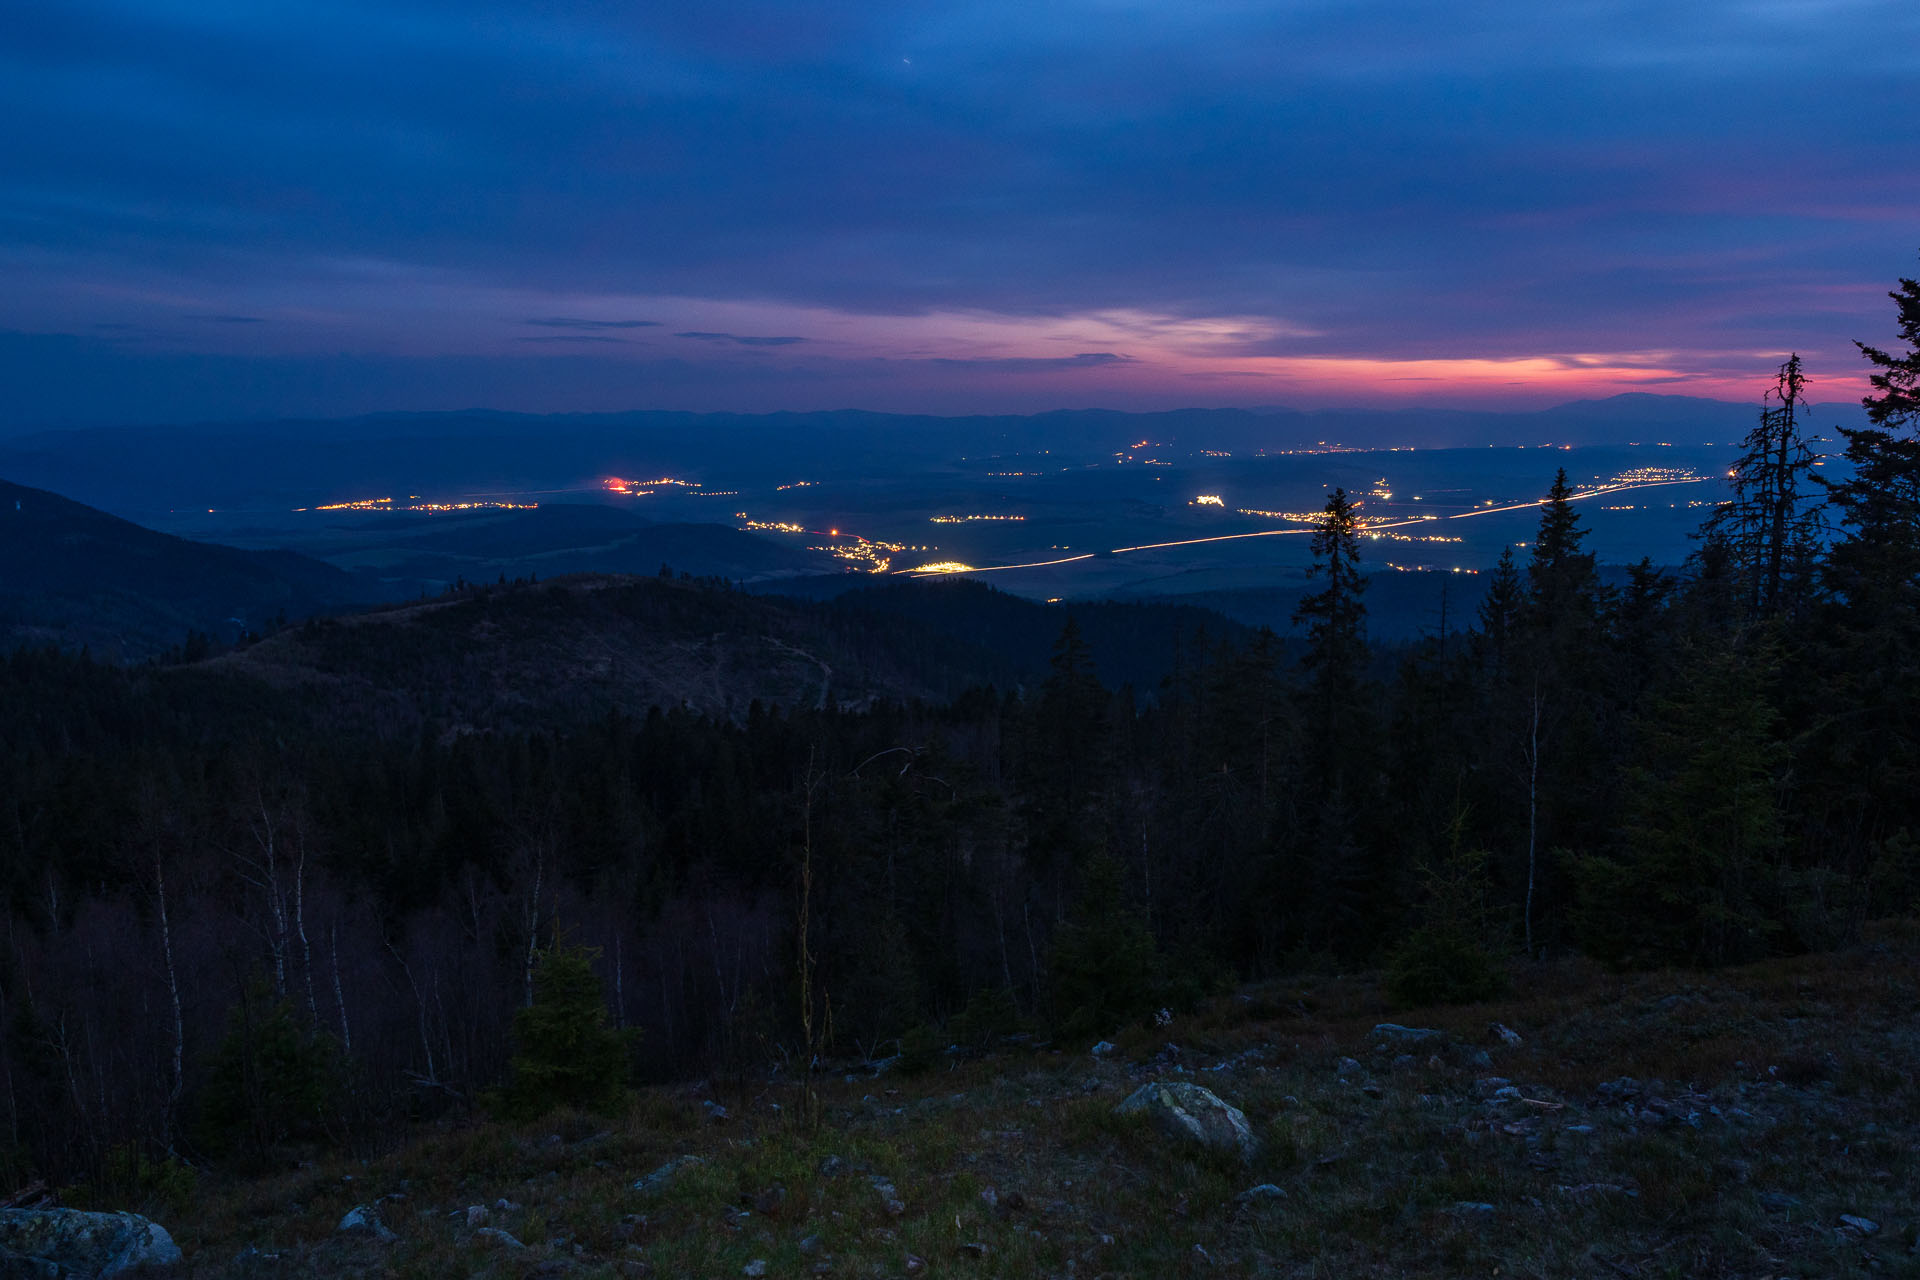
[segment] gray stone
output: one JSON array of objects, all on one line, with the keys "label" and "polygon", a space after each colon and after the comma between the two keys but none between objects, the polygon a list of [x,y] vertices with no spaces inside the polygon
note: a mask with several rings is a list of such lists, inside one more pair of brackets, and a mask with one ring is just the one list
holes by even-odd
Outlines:
[{"label": "gray stone", "polygon": [[1841,1214],[1839,1220],[1843,1228],[1852,1230],[1863,1236],[1869,1236],[1879,1233],[1880,1227],[1877,1222],[1857,1215],[1847,1214]]},{"label": "gray stone", "polygon": [[652,1172],[632,1184],[632,1189],[650,1195],[657,1195],[663,1192],[678,1175],[685,1170],[705,1164],[703,1158],[693,1155],[682,1155],[669,1160]]},{"label": "gray stone", "polygon": [[367,1235],[384,1242],[392,1241],[397,1237],[384,1223],[379,1216],[376,1208],[370,1205],[356,1205],[345,1214],[338,1225],[337,1230],[342,1233]]},{"label": "gray stone", "polygon": [[1498,1022],[1493,1022],[1490,1026],[1490,1032],[1508,1046],[1520,1046],[1523,1042],[1523,1038],[1518,1033]]},{"label": "gray stone", "polygon": [[1249,1203],[1275,1201],[1288,1198],[1286,1191],[1275,1184],[1263,1183],[1248,1188],[1236,1196],[1236,1200],[1242,1203]]},{"label": "gray stone", "polygon": [[1444,1042],[1447,1034],[1440,1029],[1410,1027],[1389,1023],[1376,1024],[1373,1030],[1374,1036],[1398,1044],[1419,1044]]},{"label": "gray stone", "polygon": [[182,1262],[182,1254],[165,1229],[140,1215],[122,1212],[106,1213],[44,1208],[0,1210],[0,1257],[4,1257],[8,1276],[62,1275],[81,1280],[122,1275],[144,1269],[170,1267]]},{"label": "gray stone", "polygon": [[1459,1201],[1453,1207],[1453,1212],[1464,1215],[1471,1215],[1476,1216],[1493,1214],[1497,1211],[1492,1203],[1481,1202]]},{"label": "gray stone", "polygon": [[524,1249],[525,1245],[509,1232],[498,1228],[483,1227],[474,1232],[475,1240],[481,1240],[499,1247],[514,1250]]},{"label": "gray stone", "polygon": [[768,1270],[768,1262],[764,1259],[753,1259],[742,1268],[742,1275],[748,1277],[765,1277]]},{"label": "gray stone", "polygon": [[1111,1042],[1102,1039],[1092,1047],[1091,1052],[1092,1056],[1101,1057],[1114,1053],[1116,1046]]},{"label": "gray stone", "polygon": [[1176,1139],[1195,1142],[1210,1149],[1238,1154],[1243,1161],[1252,1161],[1260,1145],[1244,1113],[1201,1086],[1185,1082],[1154,1082],[1142,1086],[1116,1108],[1118,1115],[1145,1114],[1161,1133]]},{"label": "gray stone", "polygon": [[48,1259],[0,1251],[0,1280],[61,1280],[66,1274],[58,1264]]}]

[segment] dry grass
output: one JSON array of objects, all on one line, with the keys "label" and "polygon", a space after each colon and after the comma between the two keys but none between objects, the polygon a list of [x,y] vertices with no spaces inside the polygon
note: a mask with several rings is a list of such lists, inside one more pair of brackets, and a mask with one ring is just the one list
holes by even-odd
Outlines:
[{"label": "dry grass", "polygon": [[[521,1129],[486,1123],[435,1132],[365,1166],[330,1165],[209,1191],[191,1217],[171,1222],[198,1275],[575,1276],[737,1277],[758,1260],[768,1276],[1740,1276],[1920,1275],[1920,929],[1886,927],[1852,951],[1712,974],[1659,973],[1616,978],[1574,964],[1522,974],[1510,998],[1480,1006],[1390,1016],[1366,977],[1275,984],[1239,993],[1170,1028],[1128,1035],[1113,1058],[1032,1050],[958,1063],[920,1079],[833,1079],[822,1086],[825,1121],[811,1132],[792,1124],[794,1089],[774,1082],[714,1123],[698,1088],[647,1091],[617,1123],[569,1115]],[[1137,1082],[1177,1076],[1195,1079],[1244,1109],[1266,1141],[1255,1167],[1177,1147],[1112,1113]],[[1371,1032],[1384,1019],[1447,1030],[1451,1044],[1402,1055]],[[342,1238],[333,1228],[350,1206],[380,1199],[393,1243]],[[488,1219],[527,1247],[503,1248],[468,1229],[466,1206],[505,1201]],[[702,1157],[651,1196],[632,1182],[683,1153]],[[1285,1199],[1242,1204],[1236,1195],[1258,1181],[1282,1186]],[[1496,1021],[1525,1036],[1516,1047],[1489,1033]],[[1870,1235],[1842,1225],[1843,1213],[1879,1224]],[[1490,1076],[1510,1081],[1521,1096],[1500,1098]]]}]

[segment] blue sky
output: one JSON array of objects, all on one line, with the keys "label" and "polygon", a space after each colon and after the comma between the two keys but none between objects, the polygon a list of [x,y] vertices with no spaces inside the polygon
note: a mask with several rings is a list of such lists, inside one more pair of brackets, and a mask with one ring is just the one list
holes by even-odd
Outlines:
[{"label": "blue sky", "polygon": [[1920,235],[1920,7],[1901,0],[1645,3],[598,3],[154,3],[65,0],[10,11],[0,55],[0,375],[11,390],[0,427],[440,408],[1034,410],[1070,406],[1437,403],[1518,407],[1631,389],[1748,398],[1789,348],[1807,354],[1818,398],[1846,398],[1859,381],[1850,339],[1885,336],[1888,286],[1915,269]]}]

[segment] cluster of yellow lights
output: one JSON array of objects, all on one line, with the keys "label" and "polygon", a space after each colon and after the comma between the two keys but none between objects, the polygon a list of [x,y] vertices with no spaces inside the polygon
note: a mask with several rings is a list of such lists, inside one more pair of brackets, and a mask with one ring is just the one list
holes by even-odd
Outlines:
[{"label": "cluster of yellow lights", "polygon": [[1237,514],[1259,518],[1282,520],[1295,523],[1318,524],[1324,519],[1324,512],[1288,512],[1254,509],[1236,509]]},{"label": "cluster of yellow lights", "polygon": [[975,522],[1020,522],[1026,519],[1025,515],[983,514],[971,515],[937,515],[929,518],[931,523],[952,524]]},{"label": "cluster of yellow lights", "polygon": [[1217,494],[1199,494],[1192,501],[1192,505],[1219,507],[1224,507],[1223,497]]},{"label": "cluster of yellow lights", "polygon": [[[807,532],[803,525],[784,521],[760,521],[747,519],[744,526],[745,530],[799,534]],[[736,513],[736,518],[746,519],[745,513]]]},{"label": "cluster of yellow lights", "polygon": [[985,473],[989,476],[994,477],[1037,477],[1045,473],[1035,471],[997,471]]},{"label": "cluster of yellow lights", "polygon": [[818,483],[803,480],[801,481],[776,486],[776,491],[784,491],[797,488],[806,487],[813,487]]},{"label": "cluster of yellow lights", "polygon": [[1208,457],[1232,457],[1231,451],[1222,451],[1218,450],[1202,449],[1201,454]]},{"label": "cluster of yellow lights", "polygon": [[696,482],[691,482],[669,477],[647,480],[634,480],[608,476],[603,482],[603,487],[608,491],[626,496],[648,496],[655,488],[675,486],[693,489],[702,487]]},{"label": "cluster of yellow lights", "polygon": [[1644,466],[1620,472],[1605,482],[1611,484],[1651,484],[1704,479],[1699,473],[1691,468]]},{"label": "cluster of yellow lights", "polygon": [[914,572],[918,574],[943,574],[973,572],[974,566],[956,561],[941,561],[928,563],[917,567]]},{"label": "cluster of yellow lights", "polygon": [[[910,548],[906,545],[880,540],[870,540],[859,535],[847,534],[844,541],[831,545],[813,547],[808,549],[828,553],[835,557],[867,568],[870,573],[886,573],[892,564],[891,555],[910,550],[923,550],[927,548]],[[832,530],[832,536],[841,537],[838,530]]]},{"label": "cluster of yellow lights", "polygon": [[398,504],[390,497],[357,500],[321,505],[311,508],[296,508],[295,512],[366,511],[391,511],[444,512],[489,509],[514,510],[531,510],[540,506],[537,502],[520,503],[495,501],[437,502],[418,501],[418,495],[412,495],[407,502]]}]

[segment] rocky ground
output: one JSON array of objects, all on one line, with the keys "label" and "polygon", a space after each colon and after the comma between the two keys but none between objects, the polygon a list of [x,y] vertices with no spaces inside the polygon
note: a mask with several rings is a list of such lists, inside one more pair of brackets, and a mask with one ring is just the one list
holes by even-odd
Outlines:
[{"label": "rocky ground", "polygon": [[[794,1081],[723,1091],[708,1085],[645,1092],[618,1121],[566,1115],[520,1130],[480,1121],[432,1132],[378,1161],[305,1167],[274,1178],[205,1190],[188,1212],[166,1218],[194,1276],[1196,1276],[1920,1276],[1920,929],[1881,929],[1857,949],[1708,975],[1663,973],[1614,978],[1573,963],[1521,974],[1509,1000],[1461,1009],[1388,1012],[1367,977],[1277,983],[1236,993],[1198,1015],[1122,1037],[1114,1047],[1018,1047],[907,1077],[842,1072],[818,1081],[822,1118],[804,1124]],[[1149,1082],[1199,1086],[1244,1113],[1244,1133],[1223,1113],[1201,1119],[1212,1148],[1151,1107],[1120,1115],[1120,1104]]]}]

